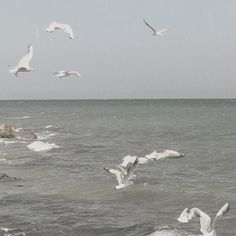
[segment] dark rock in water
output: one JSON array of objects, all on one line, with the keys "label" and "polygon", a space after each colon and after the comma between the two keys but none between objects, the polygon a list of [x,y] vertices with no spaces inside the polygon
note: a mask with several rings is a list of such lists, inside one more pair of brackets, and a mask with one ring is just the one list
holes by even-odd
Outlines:
[{"label": "dark rock in water", "polygon": [[22,179],[15,177],[11,177],[4,173],[0,173],[0,182],[13,182],[22,180]]},{"label": "dark rock in water", "polygon": [[6,124],[2,123],[0,123],[0,138],[13,138],[16,136],[13,134],[13,130],[12,127]]},{"label": "dark rock in water", "polygon": [[21,137],[24,139],[30,140],[34,140],[37,139],[37,135],[31,131],[25,130],[27,131],[24,131]]}]

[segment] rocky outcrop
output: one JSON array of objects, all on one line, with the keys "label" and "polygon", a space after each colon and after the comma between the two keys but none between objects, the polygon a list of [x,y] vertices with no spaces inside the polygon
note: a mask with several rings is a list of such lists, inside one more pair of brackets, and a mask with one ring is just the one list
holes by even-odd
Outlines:
[{"label": "rocky outcrop", "polygon": [[22,180],[22,179],[15,177],[11,177],[4,173],[0,173],[0,182],[13,182]]},{"label": "rocky outcrop", "polygon": [[37,135],[31,131],[27,130],[26,131],[25,130],[21,136],[22,139],[30,140],[34,140],[37,139]]},{"label": "rocky outcrop", "polygon": [[0,123],[0,138],[13,138],[16,136],[13,134],[13,130],[12,127],[4,123]]}]

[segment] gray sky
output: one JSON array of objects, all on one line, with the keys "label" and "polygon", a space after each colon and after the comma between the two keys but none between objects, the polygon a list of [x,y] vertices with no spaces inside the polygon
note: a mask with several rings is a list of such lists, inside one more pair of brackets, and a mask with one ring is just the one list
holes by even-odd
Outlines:
[{"label": "gray sky", "polygon": [[[0,11],[1,40],[0,49],[0,77],[1,81],[0,92],[0,99],[59,99],[130,98],[236,98],[236,1],[230,0],[97,0],[2,0]],[[8,64],[16,64],[26,51],[29,43],[34,45],[34,55],[31,64],[35,71],[20,74],[18,79],[8,73]],[[53,21],[67,23],[72,26],[76,39],[70,40],[64,32],[57,31],[52,34],[45,32],[45,28]],[[83,77],[80,79],[73,77],[59,80],[53,77],[52,72],[63,69],[80,71]],[[153,37],[151,32],[142,22],[143,17],[156,28],[166,27],[170,29],[163,37]]]}]

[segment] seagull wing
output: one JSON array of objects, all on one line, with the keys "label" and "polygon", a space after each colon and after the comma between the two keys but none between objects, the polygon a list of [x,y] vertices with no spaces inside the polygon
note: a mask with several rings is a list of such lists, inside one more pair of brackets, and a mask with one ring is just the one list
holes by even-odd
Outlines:
[{"label": "seagull wing", "polygon": [[18,66],[18,68],[26,67],[27,69],[29,66],[29,64],[33,56],[33,47],[34,46],[30,45],[28,47],[28,52],[22,57],[17,66]]},{"label": "seagull wing", "polygon": [[156,30],[150,25],[144,20],[146,19],[143,19],[144,23],[155,33],[156,33]]},{"label": "seagull wing", "polygon": [[127,175],[125,177],[129,179],[130,179],[130,177],[134,172],[136,168],[138,165],[138,158],[135,158],[137,159],[133,162],[135,163],[129,163],[126,169],[127,171]]},{"label": "seagull wing", "polygon": [[229,205],[228,201],[225,205],[224,203],[224,206],[218,211],[214,220],[212,224],[212,228],[214,229],[215,227],[215,223],[218,217],[221,217],[226,214],[229,210]]},{"label": "seagull wing", "polygon": [[145,159],[146,158],[149,160],[157,160],[162,158],[159,158],[160,155],[161,154],[156,151],[155,151],[149,154],[145,155]]},{"label": "seagull wing", "polygon": [[161,158],[168,158],[170,159],[179,158],[185,155],[183,155],[183,154],[173,150],[163,150],[165,151],[161,152],[158,159]]},{"label": "seagull wing", "polygon": [[116,165],[122,173],[123,175],[127,175],[127,170],[121,166],[120,165]]},{"label": "seagull wing", "polygon": [[119,165],[122,167],[127,168],[128,164],[130,163],[134,163],[134,161],[135,161],[137,157],[135,156],[128,155],[124,157],[123,156],[122,163]]},{"label": "seagull wing", "polygon": [[70,38],[70,39],[74,39],[74,36],[71,26],[67,24],[64,24],[62,28],[65,33],[69,34]]},{"label": "seagull wing", "polygon": [[52,22],[46,29],[47,32],[53,32],[57,26],[57,22]]},{"label": "seagull wing", "polygon": [[69,71],[69,74],[74,75],[78,77],[81,77],[80,73],[76,71]]},{"label": "seagull wing", "polygon": [[123,176],[121,172],[121,171],[113,169],[105,168],[104,167],[105,172],[106,170],[107,172],[112,174],[115,175],[116,181],[117,179],[118,184],[122,184]]},{"label": "seagull wing", "polygon": [[165,33],[163,32],[170,30],[167,28],[165,29],[161,29],[163,30],[158,31],[158,33]]},{"label": "seagull wing", "polygon": [[190,211],[189,215],[188,217],[190,221],[194,216],[196,216],[200,217],[200,226],[201,226],[200,230],[203,235],[208,233],[212,230],[211,227],[211,217],[210,219],[209,215],[197,208],[192,208]]},{"label": "seagull wing", "polygon": [[216,217],[220,217],[227,213],[229,210],[229,203],[227,202],[218,212],[216,216]]},{"label": "seagull wing", "polygon": [[62,70],[54,73],[54,75],[55,73],[57,77],[60,78],[67,76],[66,71]]},{"label": "seagull wing", "polygon": [[55,72],[52,74],[58,74],[65,73],[65,71],[64,70],[60,70],[60,71]]},{"label": "seagull wing", "polygon": [[199,209],[197,208],[192,208],[188,214],[187,210],[188,212],[188,207],[187,209],[186,207],[177,219],[179,222],[184,223],[188,223],[192,218],[197,216],[200,217],[200,223],[201,227],[200,229],[201,233],[205,234],[210,232],[211,230],[211,218],[205,213]]},{"label": "seagull wing", "polygon": [[189,221],[188,217],[189,215],[188,211],[187,213],[188,209],[189,208],[185,208],[178,218],[176,219],[181,223],[188,223]]}]

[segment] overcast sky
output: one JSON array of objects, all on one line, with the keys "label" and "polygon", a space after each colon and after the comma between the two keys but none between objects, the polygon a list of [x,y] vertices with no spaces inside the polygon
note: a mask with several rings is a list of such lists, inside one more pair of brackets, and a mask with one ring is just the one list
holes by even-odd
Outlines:
[{"label": "overcast sky", "polygon": [[[0,10],[1,41],[0,48],[0,99],[83,99],[134,98],[236,98],[236,0],[97,0],[2,0]],[[21,73],[18,78],[8,72],[8,64],[16,64],[26,51],[29,43],[34,45],[34,55],[31,63],[35,71],[27,73]],[[45,28],[53,21],[70,24],[74,30],[75,39],[71,41],[65,33],[57,31],[52,34],[45,32]],[[73,77],[61,79],[56,79],[51,73],[62,69],[69,70],[77,70],[82,74],[82,78]],[[158,29],[166,27],[170,29],[161,37],[155,37],[149,29],[143,23],[143,18]]]}]

